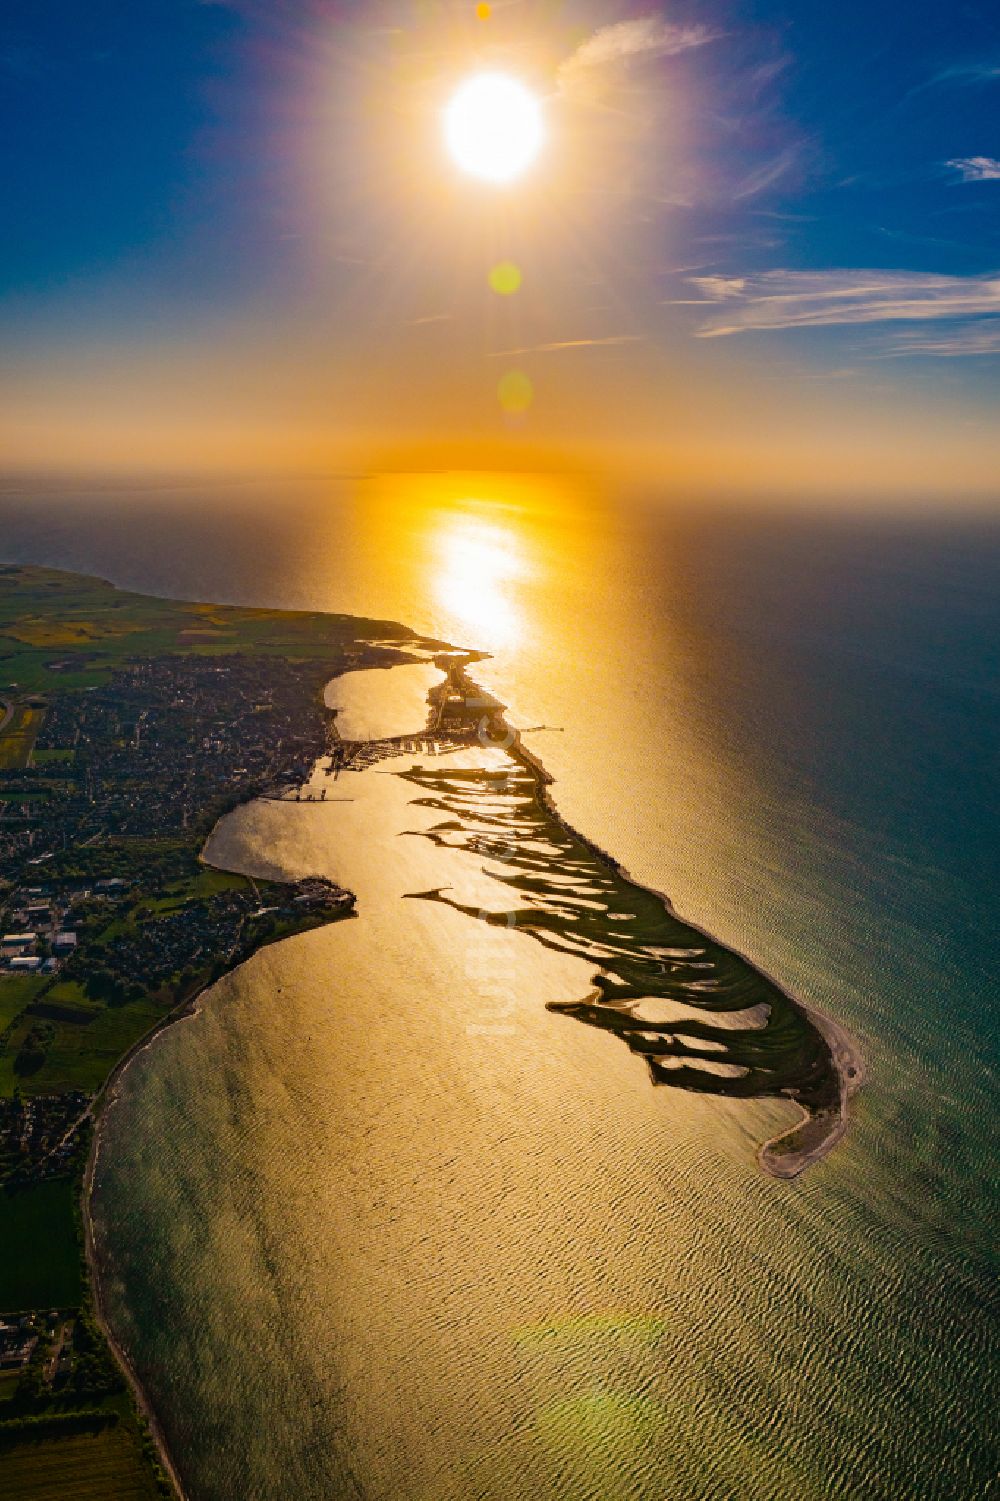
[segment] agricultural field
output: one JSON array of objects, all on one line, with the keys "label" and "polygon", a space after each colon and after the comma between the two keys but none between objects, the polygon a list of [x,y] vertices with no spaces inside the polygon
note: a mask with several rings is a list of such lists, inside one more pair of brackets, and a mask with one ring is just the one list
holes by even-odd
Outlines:
[{"label": "agricultural field", "polygon": [[[161,1018],[167,1008],[145,998],[119,1006],[98,1005],[77,999],[76,991],[65,986],[46,993],[43,1004],[52,1000],[51,1008],[25,1013],[14,1025],[5,1056],[0,1058],[0,1095],[11,1093],[16,1085],[24,1097],[75,1090],[96,1093],[119,1058]],[[26,1038],[33,1028],[44,1028],[45,1052],[37,1067],[18,1068],[17,1061]]]},{"label": "agricultural field", "polygon": [[45,710],[43,705],[34,701],[24,702],[17,701],[7,707],[0,706],[0,770],[19,770],[27,767],[30,763],[35,742],[44,720]]},{"label": "agricultural field", "polygon": [[0,700],[8,690],[24,696],[35,692],[96,686],[107,681],[110,673],[131,660],[172,654],[212,656],[240,652],[294,659],[345,658],[358,643],[393,640],[404,646],[413,633],[395,623],[341,615],[259,609],[167,600],[118,590],[103,580],[40,567],[0,564]]},{"label": "agricultural field", "polygon": [[[2,975],[0,979],[0,1033],[27,1007],[45,983],[44,977],[33,975]],[[4,1091],[0,1085],[0,1095]]]},{"label": "agricultural field", "polygon": [[76,1214],[76,1187],[70,1179],[53,1179],[13,1191],[0,1189],[0,1313],[35,1308],[68,1307],[79,1305],[82,1294],[80,1242]]},{"label": "agricultural field", "polygon": [[0,1438],[0,1494],[22,1501],[153,1501],[161,1494],[145,1461],[135,1432],[120,1424],[89,1433],[72,1433],[57,1437],[44,1437],[28,1441],[9,1442]]}]

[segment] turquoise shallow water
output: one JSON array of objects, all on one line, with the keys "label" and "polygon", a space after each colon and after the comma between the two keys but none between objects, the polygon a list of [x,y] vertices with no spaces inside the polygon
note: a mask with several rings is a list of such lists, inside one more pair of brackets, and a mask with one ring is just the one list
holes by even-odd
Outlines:
[{"label": "turquoise shallow water", "polygon": [[645,503],[509,492],[479,480],[433,501],[364,490],[274,504],[233,496],[225,514],[162,495],[149,516],[91,496],[84,536],[66,499],[19,514],[5,532],[6,555],[97,570],[135,588],[259,603],[368,610],[495,653],[481,675],[509,704],[552,771],[562,811],[679,907],[855,1031],[870,1070],[847,1143],[791,1186],[758,1175],[753,1147],[785,1119],[784,1108],[650,1089],[642,1065],[611,1040],[544,1010],[587,981],[574,962],[400,893],[439,883],[438,859],[475,892],[475,867],[410,838],[412,786],[372,775],[356,807],[244,809],[219,832],[219,855],[264,870],[328,869],[359,891],[359,919],[261,953],[135,1064],[109,1121],[94,1205],[110,1259],[113,1317],[157,1402],[192,1497],[574,1498],[986,1497],[994,1480],[996,1011],[1000,540],[991,527],[660,516]]}]

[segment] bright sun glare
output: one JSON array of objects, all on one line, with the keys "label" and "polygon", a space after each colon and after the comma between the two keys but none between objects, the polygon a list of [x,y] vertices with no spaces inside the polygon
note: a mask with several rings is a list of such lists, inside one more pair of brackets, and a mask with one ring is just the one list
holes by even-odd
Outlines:
[{"label": "bright sun glare", "polygon": [[512,592],[528,571],[514,535],[510,529],[469,517],[447,517],[434,541],[437,570],[434,582],[437,601],[465,627],[473,631],[493,649],[501,645],[510,646],[519,635],[520,613]]},{"label": "bright sun glare", "polygon": [[474,176],[498,183],[507,182],[521,174],[534,160],[542,143],[544,131],[540,103],[524,85],[515,78],[499,73],[485,73],[470,78],[458,88],[444,111],[444,130],[447,146],[457,165]]}]

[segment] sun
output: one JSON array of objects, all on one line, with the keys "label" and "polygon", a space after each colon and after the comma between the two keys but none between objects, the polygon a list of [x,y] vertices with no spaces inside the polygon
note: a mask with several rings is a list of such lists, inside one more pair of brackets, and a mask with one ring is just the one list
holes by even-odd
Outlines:
[{"label": "sun", "polygon": [[445,108],[443,119],[445,140],[450,154],[458,166],[474,176],[496,183],[505,183],[521,175],[536,157],[543,141],[544,127],[541,106],[537,98],[517,79],[503,73],[483,73],[468,79],[459,87]]}]

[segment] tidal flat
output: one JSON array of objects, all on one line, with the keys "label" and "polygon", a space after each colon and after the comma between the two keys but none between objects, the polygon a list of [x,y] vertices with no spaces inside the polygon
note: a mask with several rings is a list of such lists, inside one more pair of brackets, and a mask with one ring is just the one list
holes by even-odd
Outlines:
[{"label": "tidal flat", "polygon": [[[413,803],[446,815],[419,835],[440,847],[465,850],[482,860],[482,870],[508,890],[511,905],[499,912],[464,904],[443,888],[412,894],[447,905],[466,915],[525,932],[544,945],[594,964],[593,992],[586,1000],[549,1002],[551,1010],[619,1037],[647,1063],[653,1084],[740,1097],[782,1097],[798,1104],[803,1120],[761,1145],[759,1165],[774,1176],[793,1177],[831,1150],[846,1130],[849,1100],[864,1078],[859,1049],[841,1026],[797,1001],[749,961],[676,914],[667,897],[633,882],[615,859],[578,833],[560,816],[547,791],[551,778],[503,718],[503,705],[485,697],[460,663],[451,665],[447,682],[431,691],[438,719],[472,727],[483,745],[504,749],[489,767],[416,766],[401,775],[423,792]],[[664,1002],[688,1007],[688,1016],[659,1016]]]}]

